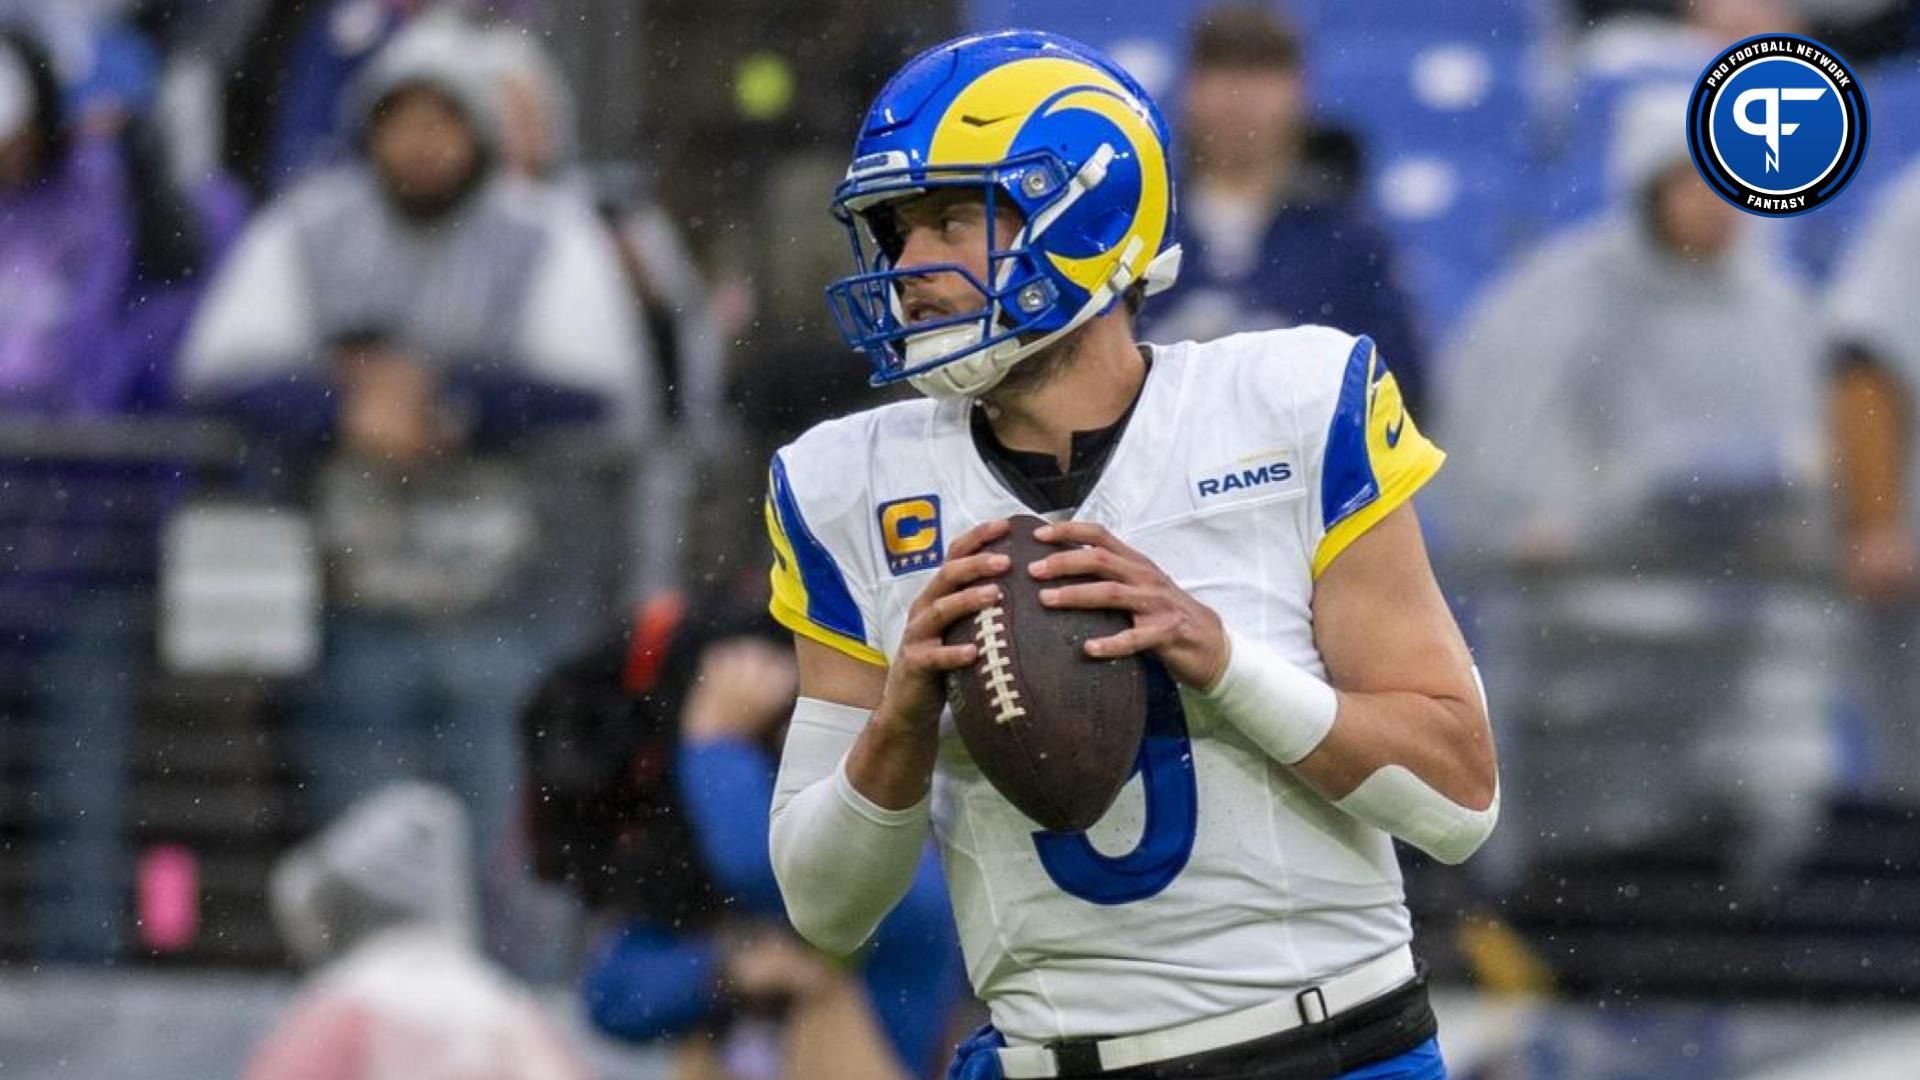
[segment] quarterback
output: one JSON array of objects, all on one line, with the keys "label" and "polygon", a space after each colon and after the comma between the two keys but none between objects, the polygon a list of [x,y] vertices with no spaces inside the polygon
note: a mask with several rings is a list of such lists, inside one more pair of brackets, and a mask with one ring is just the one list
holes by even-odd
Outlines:
[{"label": "quarterback", "polygon": [[[1494,754],[1476,671],[1430,569],[1411,499],[1443,461],[1405,412],[1387,362],[1365,336],[1310,326],[1167,346],[1136,343],[1131,315],[1178,273],[1168,129],[1140,85],[1099,52],[1057,35],[1018,31],[961,38],[916,57],[886,85],[865,119],[833,210],[852,235],[858,271],[828,291],[844,332],[873,362],[876,384],[908,379],[925,396],[824,423],[775,454],[766,509],[775,550],[773,613],[795,634],[802,688],[783,754],[771,825],[772,857],[792,923],[809,941],[836,954],[856,950],[907,888],[929,828],[941,851],[972,984],[993,1021],[960,1048],[952,1074],[963,1077],[1444,1077],[1391,839],[1457,863],[1483,843],[1498,812]],[[1085,833],[1043,832],[987,783],[943,715],[945,675],[974,661],[976,645],[944,645],[944,628],[993,604],[1013,574],[1036,578],[1046,605],[1124,610],[1132,627],[1084,645],[1091,657],[1149,654],[1180,686],[1150,717],[1135,775],[1107,815]],[[1026,566],[982,549],[1025,512],[1048,519],[1040,537],[1071,546]]]}]

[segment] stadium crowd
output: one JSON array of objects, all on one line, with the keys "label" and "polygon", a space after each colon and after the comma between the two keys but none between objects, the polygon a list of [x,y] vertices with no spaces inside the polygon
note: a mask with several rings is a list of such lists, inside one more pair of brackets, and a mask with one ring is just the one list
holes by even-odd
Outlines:
[{"label": "stadium crowd", "polygon": [[[609,1038],[689,1041],[689,1075],[757,1077],[823,1052],[847,1075],[927,1075],[951,1045],[965,988],[935,859],[854,971],[816,957],[786,928],[763,841],[780,729],[795,689],[792,660],[758,613],[767,563],[757,521],[768,451],[817,419],[877,402],[828,320],[820,288],[848,268],[826,205],[861,105],[901,58],[970,24],[963,9],[912,21],[854,1],[801,6],[836,29],[804,35],[750,4],[638,4],[646,30],[616,62],[593,30],[614,6],[518,0],[0,0],[0,726],[9,835],[30,866],[3,901],[15,932],[0,953],[28,963],[134,964],[157,947],[134,920],[143,718],[178,680],[211,671],[271,686],[262,732],[294,806],[271,905],[298,957],[329,962],[335,992],[400,955],[426,955],[508,1017],[522,1004],[503,973],[580,985],[583,1011]],[[1485,670],[1504,767],[1508,821],[1464,888],[1493,909],[1544,860],[1705,842],[1741,894],[1761,899],[1812,850],[1836,799],[1920,809],[1920,476],[1909,453],[1920,419],[1920,20],[1903,3],[1486,1],[1451,25],[1389,30],[1397,4],[1300,2],[1202,10],[1151,66],[1182,149],[1183,281],[1142,315],[1147,341],[1321,321],[1376,337],[1450,465],[1422,504],[1437,562]],[[1845,201],[1794,222],[1748,218],[1710,194],[1689,162],[1679,112],[1706,57],[1749,32],[1814,31],[1870,74],[1875,155]],[[241,647],[191,672],[171,670],[163,642],[186,633],[176,517],[213,502],[300,524],[314,588],[248,598],[247,611],[318,628],[291,664],[268,672]],[[304,1076],[304,1045],[356,1046],[312,1003],[257,1060],[257,1077]],[[532,1055],[567,1056],[537,1024],[505,1021]],[[1447,33],[1475,47],[1431,56]]]}]

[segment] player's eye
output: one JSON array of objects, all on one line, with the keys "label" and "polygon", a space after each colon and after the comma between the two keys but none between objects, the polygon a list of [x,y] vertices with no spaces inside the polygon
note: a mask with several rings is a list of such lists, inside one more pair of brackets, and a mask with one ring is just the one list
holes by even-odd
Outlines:
[{"label": "player's eye", "polygon": [[939,227],[944,238],[950,240],[962,239],[973,229],[979,226],[984,216],[983,209],[978,205],[959,203],[943,210],[939,219]]}]

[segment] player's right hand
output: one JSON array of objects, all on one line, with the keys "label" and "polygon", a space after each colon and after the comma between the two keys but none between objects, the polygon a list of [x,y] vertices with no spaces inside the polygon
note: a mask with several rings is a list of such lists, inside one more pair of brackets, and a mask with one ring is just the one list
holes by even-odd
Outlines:
[{"label": "player's right hand", "polygon": [[977,659],[977,644],[947,645],[942,636],[951,624],[991,606],[1000,599],[1000,587],[992,580],[1008,572],[1011,562],[1005,554],[981,552],[983,547],[1007,534],[1008,521],[1001,519],[981,524],[958,537],[947,549],[944,562],[909,608],[907,622],[899,645],[890,659],[886,684],[876,717],[912,730],[931,731],[936,725],[944,702],[946,673],[966,667]]}]

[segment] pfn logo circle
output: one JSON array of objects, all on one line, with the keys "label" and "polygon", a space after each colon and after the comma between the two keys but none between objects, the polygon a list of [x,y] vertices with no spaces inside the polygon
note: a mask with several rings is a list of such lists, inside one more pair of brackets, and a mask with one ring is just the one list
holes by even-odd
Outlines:
[{"label": "pfn logo circle", "polygon": [[1761,216],[1784,217],[1814,209],[1838,195],[1854,177],[1868,147],[1868,111],[1864,93],[1850,66],[1821,43],[1798,35],[1772,34],[1748,38],[1730,47],[1706,66],[1689,102],[1687,121],[1690,152],[1702,177],[1717,194],[1739,208]]}]

